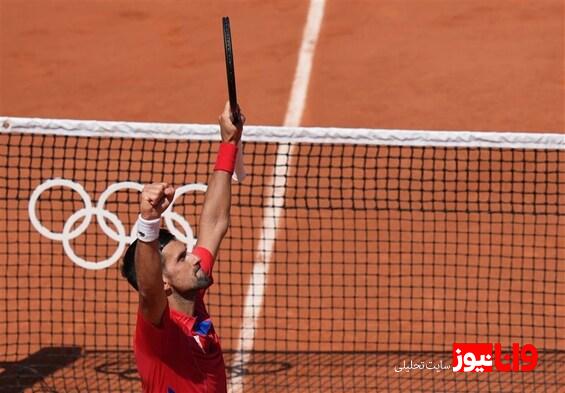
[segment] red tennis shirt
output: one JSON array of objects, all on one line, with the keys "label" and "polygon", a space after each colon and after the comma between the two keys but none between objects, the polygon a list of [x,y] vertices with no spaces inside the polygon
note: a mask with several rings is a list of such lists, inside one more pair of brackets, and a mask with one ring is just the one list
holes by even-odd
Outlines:
[{"label": "red tennis shirt", "polygon": [[[143,393],[205,393],[227,392],[225,366],[219,340],[206,309],[203,300],[205,290],[201,290],[195,302],[195,316],[188,316],[166,306],[160,325],[156,326],[145,320],[140,310],[138,311],[134,344],[134,351],[138,370],[142,383]],[[192,251],[201,257],[201,268],[211,276],[213,258],[207,250],[201,248]]]}]

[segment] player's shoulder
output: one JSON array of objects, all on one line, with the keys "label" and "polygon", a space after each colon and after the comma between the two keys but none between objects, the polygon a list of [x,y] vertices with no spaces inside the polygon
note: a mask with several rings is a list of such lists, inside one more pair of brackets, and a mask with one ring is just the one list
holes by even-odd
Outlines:
[{"label": "player's shoulder", "polygon": [[162,314],[160,322],[158,324],[154,324],[146,318],[140,308],[138,309],[136,323],[134,343],[138,345],[149,342],[157,346],[161,344],[164,336],[170,328],[170,310],[168,304],[167,304]]}]

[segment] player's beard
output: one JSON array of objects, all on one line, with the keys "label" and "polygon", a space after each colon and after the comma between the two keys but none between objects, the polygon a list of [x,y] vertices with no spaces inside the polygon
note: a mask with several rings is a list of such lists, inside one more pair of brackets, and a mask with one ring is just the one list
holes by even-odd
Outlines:
[{"label": "player's beard", "polygon": [[201,269],[197,271],[196,275],[197,281],[196,285],[196,289],[202,289],[207,288],[211,285],[212,281],[210,277]]}]

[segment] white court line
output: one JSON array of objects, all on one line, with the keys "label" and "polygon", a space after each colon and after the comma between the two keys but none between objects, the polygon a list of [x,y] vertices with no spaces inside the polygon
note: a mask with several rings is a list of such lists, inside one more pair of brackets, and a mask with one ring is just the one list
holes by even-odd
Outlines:
[{"label": "white court line", "polygon": [[[250,352],[254,347],[254,340],[259,316],[261,311],[274,243],[284,202],[286,180],[294,149],[294,145],[284,143],[278,147],[272,183],[267,188],[273,192],[268,199],[263,212],[264,218],[260,240],[258,244],[256,257],[250,282],[244,302],[243,316],[237,350],[232,361],[232,373],[230,387],[230,393],[240,393],[243,389],[243,376],[241,372],[245,365],[250,359]],[[310,0],[310,4],[307,19],[304,30],[289,101],[284,121],[284,126],[291,127],[299,126],[303,115],[308,89],[314,54],[324,13],[325,0]]]},{"label": "white court line", "polygon": [[325,0],[311,0],[301,46],[287,110],[284,122],[284,126],[293,127],[299,126],[302,118],[309,84],[312,65],[314,55],[325,8]]}]

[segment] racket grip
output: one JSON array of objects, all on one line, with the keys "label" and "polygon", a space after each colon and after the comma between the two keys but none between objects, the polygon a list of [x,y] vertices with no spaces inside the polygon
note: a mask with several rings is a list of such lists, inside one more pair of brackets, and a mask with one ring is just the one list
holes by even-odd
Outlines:
[{"label": "racket grip", "polygon": [[243,161],[243,145],[241,139],[238,143],[238,147],[235,164],[234,172],[232,176],[232,180],[238,183],[243,181],[246,176],[246,173]]},{"label": "racket grip", "polygon": [[[240,123],[241,119],[239,107],[235,103],[236,107],[235,109],[232,109],[232,112],[233,124],[236,125],[239,123]],[[232,105],[230,100],[230,106]]]}]

